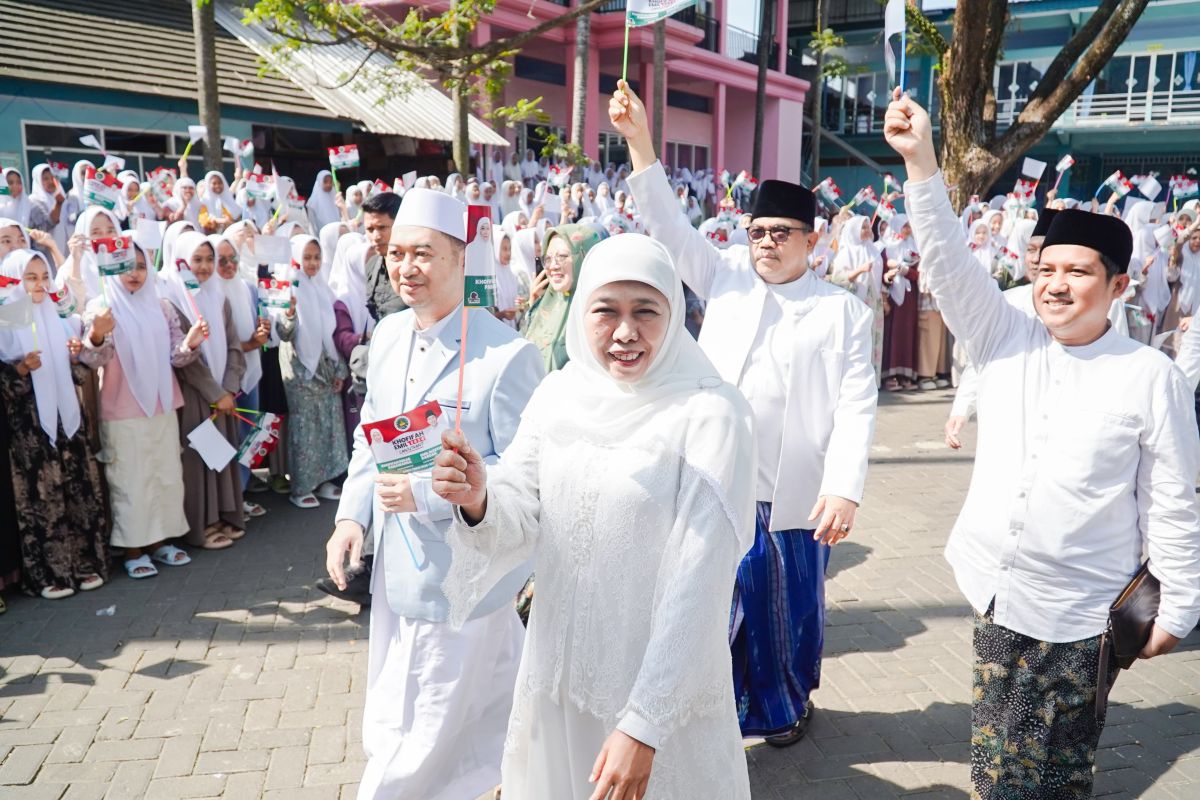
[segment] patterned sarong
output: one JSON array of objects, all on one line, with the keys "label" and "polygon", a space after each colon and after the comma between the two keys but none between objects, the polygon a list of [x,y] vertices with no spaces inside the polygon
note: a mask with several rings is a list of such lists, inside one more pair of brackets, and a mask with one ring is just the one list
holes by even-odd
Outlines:
[{"label": "patterned sarong", "polygon": [[798,530],[770,532],[771,503],[758,502],[755,542],[738,569],[731,639],[734,689],[743,736],[768,736],[787,732],[803,715],[811,691],[819,686],[825,617],[824,583],[830,548],[813,540],[812,531]]},{"label": "patterned sarong", "polygon": [[[1092,797],[1094,756],[1104,724],[1104,716],[1096,717],[1095,705],[1100,646],[1100,636],[1069,643],[1045,643],[994,624],[990,613],[976,617],[974,633],[975,664],[974,669],[971,753],[972,797],[987,800],[1073,800]],[[1116,667],[1109,665],[1109,680],[1116,679]]]}]

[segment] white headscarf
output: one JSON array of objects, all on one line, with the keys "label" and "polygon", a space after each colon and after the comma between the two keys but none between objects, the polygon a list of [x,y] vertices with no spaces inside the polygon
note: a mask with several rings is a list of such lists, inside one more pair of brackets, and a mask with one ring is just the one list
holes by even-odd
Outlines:
[{"label": "white headscarf", "polygon": [[183,193],[185,188],[197,189],[196,184],[192,179],[184,177],[177,180],[172,191],[172,199],[167,203],[175,210],[182,210],[183,218],[199,227],[199,213],[201,202],[198,190],[193,196],[191,202],[185,204]]},{"label": "white headscarf", "polygon": [[296,331],[294,343],[298,358],[310,379],[315,375],[322,353],[336,360],[339,356],[333,340],[333,334],[336,327],[336,319],[333,306],[335,299],[322,271],[309,278],[302,268],[303,253],[309,242],[316,243],[320,248],[320,242],[310,235],[291,238],[293,278],[296,288]]},{"label": "white headscarf", "polygon": [[237,192],[236,201],[239,208],[241,218],[252,222],[260,230],[271,219],[272,213],[269,201],[259,198],[252,198],[247,189],[243,188]]},{"label": "white headscarf", "polygon": [[24,226],[28,227],[30,218],[31,204],[29,189],[22,175],[18,170],[10,168],[4,168],[2,179],[7,189],[7,180],[10,173],[17,175],[21,182],[22,192],[19,196],[8,196],[0,197],[0,216],[17,220]]},{"label": "white headscarf", "polygon": [[1025,258],[1029,243],[1037,223],[1033,220],[1021,219],[1014,222],[1006,243],[1006,248],[1018,257],[1017,265],[1012,269],[1012,276],[1014,280],[1021,280],[1026,274]]},{"label": "white headscarf", "polygon": [[335,203],[336,193],[334,187],[328,190],[322,189],[325,176],[332,178],[332,173],[328,170],[320,170],[317,175],[307,203],[307,207],[312,218],[312,223],[315,229],[319,230],[329,223],[340,221],[341,213]]},{"label": "white headscarf", "polygon": [[[227,211],[234,220],[240,219],[241,213],[240,207],[236,199],[230,191],[229,183],[223,174],[218,171],[210,171],[204,176],[203,183],[199,188],[201,203],[207,210],[208,216],[214,220],[220,220]],[[213,177],[219,178],[222,182],[223,190],[219,193],[212,193],[210,186],[210,182]]]},{"label": "white headscarf", "polygon": [[465,190],[462,184],[462,177],[457,173],[451,173],[448,177],[444,189],[444,193],[466,203]]},{"label": "white headscarf", "polygon": [[868,262],[874,265],[869,278],[861,275],[852,289],[860,299],[867,300],[870,286],[874,285],[881,288],[882,274],[882,260],[878,251],[870,240],[863,240],[861,233],[862,225],[870,220],[865,216],[855,215],[845,222],[839,234],[839,248],[831,269],[835,276],[838,271],[852,272]]},{"label": "white headscarf", "polygon": [[[145,261],[148,271],[147,280],[137,292],[131,293],[118,278],[107,282],[107,298],[117,325],[112,334],[120,365],[132,395],[147,417],[173,411],[174,385],[171,362],[171,345],[170,332],[160,300],[151,260],[143,249],[135,244]],[[104,298],[98,296],[88,303],[89,310],[97,311],[104,306]]]},{"label": "white headscarf", "polygon": [[[968,236],[973,258],[979,263],[991,274],[996,252],[990,230],[983,217],[971,225]],[[975,233],[981,228],[988,234],[983,246],[977,246],[975,242]]]},{"label": "white headscarf", "polygon": [[161,265],[174,264],[174,247],[177,240],[180,235],[187,231],[196,231],[196,226],[188,220],[179,220],[168,225],[164,233],[163,237]]},{"label": "white headscarf", "polygon": [[512,239],[512,246],[511,267],[514,272],[523,271],[531,282],[536,276],[536,258],[535,251],[539,240],[537,229],[527,228],[517,232]]},{"label": "white headscarf", "polygon": [[[232,279],[225,279],[217,272],[209,282],[217,281],[229,306],[239,342],[249,341],[254,335],[257,325],[257,315],[250,284],[242,277],[241,264]],[[261,349],[256,348],[244,352],[246,367],[241,384],[242,391],[248,393],[255,389],[262,377]],[[219,247],[222,242],[228,243],[241,260],[244,255],[235,242],[235,237],[242,228],[248,225],[248,221],[233,222],[223,234],[208,235],[207,239],[214,249],[214,253],[219,260]]]},{"label": "white headscarf", "polygon": [[[47,297],[40,303],[32,304],[34,325],[0,332],[0,358],[14,363],[35,350],[41,350],[42,366],[30,373],[40,426],[54,445],[57,441],[57,429],[60,421],[67,437],[73,437],[80,427],[81,414],[71,369],[71,361],[67,343],[69,337],[65,321],[59,317],[54,302]],[[37,259],[45,261],[44,257],[32,250],[22,249],[11,252],[0,265],[0,274],[10,278],[21,279],[30,261]],[[14,289],[13,300],[25,295],[24,285]],[[32,327],[36,325],[36,338]]]},{"label": "white headscarf", "polygon": [[86,173],[87,168],[95,166],[87,159],[78,161],[73,165],[71,173],[71,188],[69,192],[70,196],[75,198],[80,209],[84,208],[86,204],[84,197],[85,193]]},{"label": "white headscarf", "polygon": [[[1149,223],[1140,227],[1134,234],[1134,244],[1130,266],[1131,277],[1141,284],[1141,302],[1149,312],[1157,317],[1170,303],[1170,290],[1166,275],[1168,263],[1166,254],[1159,245],[1154,235],[1154,226]],[[1153,256],[1153,260],[1144,278],[1142,272],[1144,263]]]},{"label": "white headscarf", "polygon": [[1181,242],[1179,313],[1184,316],[1194,315],[1200,312],[1200,252],[1192,253],[1187,238]]},{"label": "white headscarf", "polygon": [[[31,204],[40,208],[45,214],[48,220],[56,204],[55,195],[46,191],[42,185],[42,175],[51,168],[48,164],[43,163],[35,166],[32,172],[32,180],[29,189],[29,195]],[[53,237],[60,250],[66,253],[70,227],[65,201],[63,206],[60,210],[59,222],[48,231]],[[61,191],[61,183],[56,180],[56,184]]]},{"label": "white headscarf", "polygon": [[[506,229],[495,229],[493,239],[496,269],[497,287],[496,307],[502,311],[515,309],[518,296],[520,292],[519,282],[513,270],[515,262],[513,255],[515,248],[513,237]],[[502,264],[500,260],[501,256],[502,242],[507,239],[510,243],[510,259],[508,264]],[[503,320],[511,327],[515,327],[514,320]]]},{"label": "white headscarf", "polygon": [[328,284],[329,282],[333,260],[336,253],[337,244],[342,235],[341,229],[345,223],[339,222],[329,223],[321,228],[318,238],[322,254],[322,274]]},{"label": "white headscarf", "polygon": [[[80,272],[87,288],[88,299],[99,296],[103,293],[96,257],[89,242],[84,251],[80,266]],[[91,239],[90,228],[96,217],[102,215],[106,216],[113,225],[113,236],[120,236],[122,227],[114,212],[99,206],[89,206],[78,218],[75,225],[74,233],[79,234]]]},{"label": "white headscarf", "polygon": [[219,384],[223,385],[228,353],[224,316],[225,294],[221,287],[222,282],[214,267],[213,275],[205,282],[199,284],[199,291],[190,292],[184,280],[199,281],[192,273],[189,265],[195,251],[202,246],[212,246],[205,236],[195,231],[186,231],[178,235],[173,248],[174,258],[169,262],[164,262],[160,275],[163,281],[161,288],[167,297],[192,325],[197,321],[197,311],[208,323],[210,336],[201,344],[201,353],[213,379]]},{"label": "white headscarf", "polygon": [[[664,446],[701,474],[720,495],[742,552],[750,546],[754,535],[753,516],[754,470],[746,467],[754,462],[753,412],[738,391],[721,380],[717,371],[684,326],[686,310],[683,288],[666,247],[640,234],[628,234],[601,241],[585,257],[577,290],[578,302],[572,303],[566,326],[567,365],[542,381],[522,416],[537,421],[552,435],[567,434],[617,442]],[[654,288],[666,298],[670,315],[664,340],[643,376],[634,383],[617,383],[588,345],[585,320],[589,300],[599,288],[618,281],[635,281]]]},{"label": "white headscarf", "polygon": [[341,301],[350,315],[355,333],[361,335],[374,327],[374,321],[368,311],[366,301],[365,270],[365,260],[370,247],[361,234],[351,233],[342,237],[337,244],[328,285],[336,300]]}]

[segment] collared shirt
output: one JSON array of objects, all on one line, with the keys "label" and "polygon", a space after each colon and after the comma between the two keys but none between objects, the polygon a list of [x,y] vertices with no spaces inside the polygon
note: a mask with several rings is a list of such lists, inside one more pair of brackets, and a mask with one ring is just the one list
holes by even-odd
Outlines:
[{"label": "collared shirt", "polygon": [[[417,328],[415,318],[412,333],[412,341],[409,351],[409,359],[407,364],[403,408],[409,410],[425,402],[424,397],[409,396],[410,387],[416,382],[416,376],[424,375],[430,367],[429,361],[433,346],[451,320],[457,320],[459,312],[466,313],[461,304],[452,312],[423,330]],[[415,473],[408,476],[416,510],[416,517],[427,524],[430,520],[429,513],[432,489],[431,473]],[[439,363],[434,365],[440,371],[443,365]],[[443,409],[443,414],[454,412],[451,410]]]},{"label": "collared shirt", "polygon": [[993,601],[996,624],[1046,642],[1070,642],[1098,635],[1106,626],[1109,607],[1139,567],[1144,549],[1163,588],[1157,623],[1174,636],[1185,637],[1200,619],[1200,520],[1194,488],[1200,456],[1192,394],[1183,376],[1164,355],[1111,329],[1091,344],[1065,347],[1053,339],[1043,323],[1006,303],[994,281],[974,263],[939,174],[925,181],[907,183],[906,201],[933,292],[951,331],[963,342],[980,372],[978,448],[969,492],[945,551],[962,592],[980,613]]}]

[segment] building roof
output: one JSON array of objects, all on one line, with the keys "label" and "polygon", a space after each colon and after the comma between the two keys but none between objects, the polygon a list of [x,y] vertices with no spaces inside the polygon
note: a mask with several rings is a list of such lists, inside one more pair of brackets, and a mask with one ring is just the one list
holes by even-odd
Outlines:
[{"label": "building roof", "polygon": [[[175,99],[197,99],[197,82],[190,3],[186,0],[130,0],[101,4],[91,0],[0,0],[0,76],[128,92]],[[379,74],[391,64],[381,55],[373,56],[355,80],[340,86],[338,76],[351,74],[363,61],[367,51],[359,46],[313,47],[287,58],[273,51],[279,37],[260,27],[243,25],[238,0],[209,0],[215,3],[218,91],[223,105],[327,118],[346,118],[360,123],[371,133],[450,141],[454,132],[453,101],[416,75],[407,79],[403,92],[389,91]],[[507,141],[475,116],[469,118],[469,139],[476,144],[507,145]],[[270,63],[272,70],[261,71],[262,62]]]},{"label": "building roof", "polygon": [[[102,4],[87,0],[0,0],[0,76],[136,93],[162,97],[197,99],[197,81],[190,8],[186,0],[129,0]],[[219,30],[216,39],[219,93],[222,104],[328,118],[338,116],[290,80],[278,74],[260,75],[256,54],[233,37]]]},{"label": "building roof", "polygon": [[[273,50],[281,38],[262,26],[244,24],[240,0],[214,0],[217,23],[277,70],[305,88],[314,98],[335,113],[361,121],[365,128],[373,133],[401,135],[421,139],[453,141],[455,120],[453,101],[417,75],[402,73],[395,69],[392,61],[382,54],[369,54],[366,48],[357,44],[315,45],[284,53]],[[508,141],[472,115],[468,122],[468,136],[472,143],[507,146]]]}]

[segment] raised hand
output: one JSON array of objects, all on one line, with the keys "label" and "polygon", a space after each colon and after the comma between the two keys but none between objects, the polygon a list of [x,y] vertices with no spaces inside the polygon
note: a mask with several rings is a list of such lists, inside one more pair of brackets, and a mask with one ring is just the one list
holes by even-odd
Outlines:
[{"label": "raised hand", "polygon": [[624,80],[620,80],[616,91],[610,100],[609,107],[610,122],[627,140],[632,166],[635,172],[639,171],[651,165],[656,159],[646,110],[643,103]]},{"label": "raised hand", "polygon": [[486,470],[482,457],[469,443],[463,434],[453,431],[446,431],[442,436],[443,451],[436,459],[432,474],[434,491],[444,499],[461,507],[464,517],[472,524],[482,520],[486,512],[487,491],[486,486]]},{"label": "raised hand", "polygon": [[931,122],[927,112],[907,95],[896,88],[885,116],[884,135],[889,145],[905,159],[909,180],[923,180],[937,173],[937,163],[934,148]]}]

